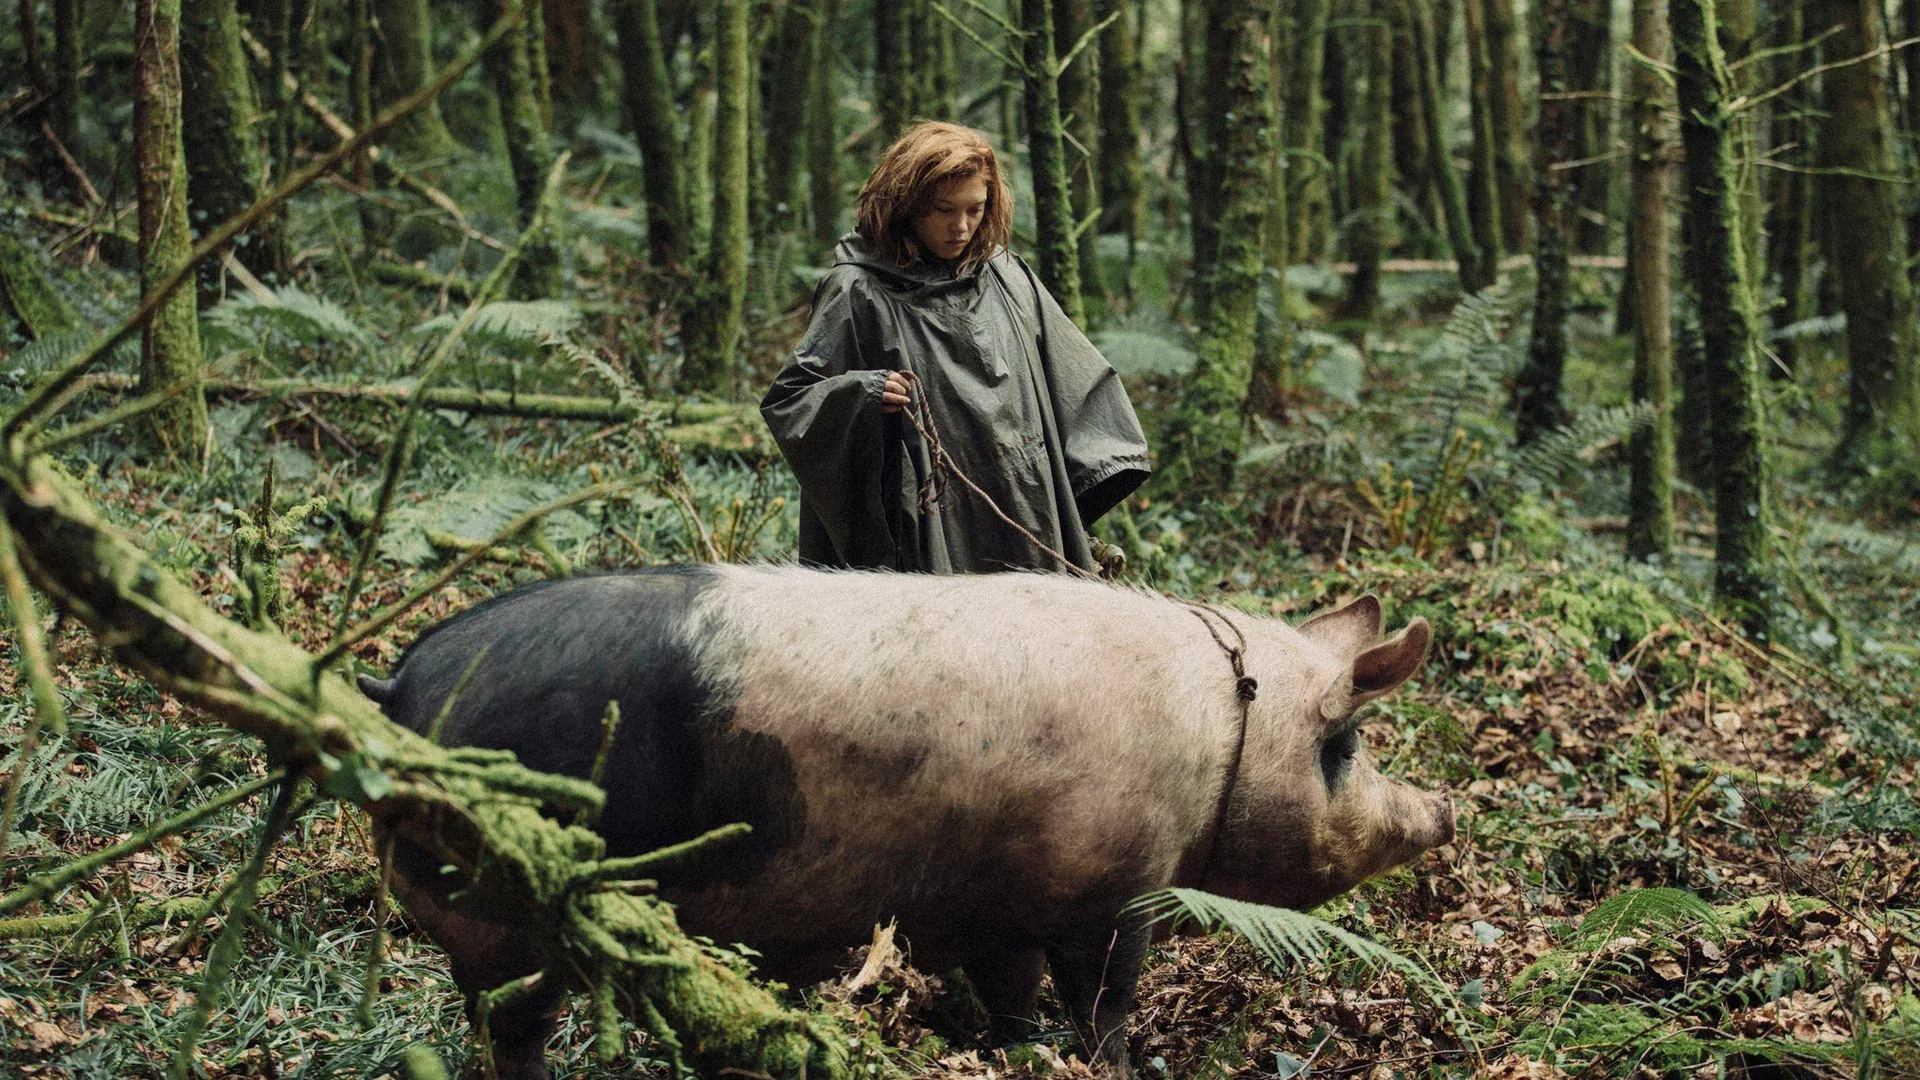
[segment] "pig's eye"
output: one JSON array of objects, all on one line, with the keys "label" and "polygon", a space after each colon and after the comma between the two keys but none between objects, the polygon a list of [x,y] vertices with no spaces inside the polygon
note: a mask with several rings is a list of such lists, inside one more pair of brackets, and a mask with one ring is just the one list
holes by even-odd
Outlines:
[{"label": "pig's eye", "polygon": [[1320,770],[1329,793],[1337,793],[1351,766],[1352,760],[1357,751],[1359,735],[1357,725],[1349,723],[1325,738],[1320,746],[1319,757]]}]

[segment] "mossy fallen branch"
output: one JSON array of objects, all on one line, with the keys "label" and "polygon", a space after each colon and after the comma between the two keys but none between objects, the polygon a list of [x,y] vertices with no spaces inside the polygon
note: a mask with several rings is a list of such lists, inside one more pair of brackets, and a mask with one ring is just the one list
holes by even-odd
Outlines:
[{"label": "mossy fallen branch", "polygon": [[323,791],[364,808],[382,830],[431,850],[466,878],[466,888],[511,911],[550,958],[553,977],[572,972],[603,1001],[611,994],[638,1024],[662,1023],[675,1034],[689,1066],[712,1075],[725,1069],[774,1076],[847,1076],[843,1037],[816,1018],[787,1008],[680,932],[670,907],[621,881],[603,881],[605,844],[594,832],[565,822],[602,806],[603,792],[581,781],[524,770],[505,755],[451,752],[393,724],[342,677],[315,667],[315,658],[276,633],[250,630],[215,614],[191,589],[154,565],[132,542],[111,529],[75,485],[43,458],[26,458],[15,438],[0,455],[0,508],[15,530],[25,571],[59,606],[87,624],[124,662],[228,726],[262,739],[269,758]]}]

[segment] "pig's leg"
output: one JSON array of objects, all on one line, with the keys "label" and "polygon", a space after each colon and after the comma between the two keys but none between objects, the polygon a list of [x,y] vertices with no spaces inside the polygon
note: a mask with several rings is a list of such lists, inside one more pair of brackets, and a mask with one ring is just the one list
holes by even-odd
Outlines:
[{"label": "pig's leg", "polygon": [[[466,999],[468,1017],[478,1038],[477,994],[542,970],[545,956],[520,928],[490,918],[477,902],[451,898],[452,877],[439,874],[440,859],[414,845],[399,840],[394,846],[393,889],[410,918],[449,955],[453,977]],[[493,1010],[488,1025],[499,1080],[550,1080],[544,1050],[566,991],[562,980],[549,977],[518,998]],[[486,1075],[477,1058],[468,1074],[475,1076]]]},{"label": "pig's leg", "polygon": [[1025,1041],[1032,1037],[1038,1005],[1038,993],[1046,962],[1046,952],[1040,948],[1011,950],[991,958],[968,962],[963,969],[990,1018],[989,1038],[995,1045]]},{"label": "pig's leg", "polygon": [[1148,929],[1128,923],[1105,931],[1072,938],[1048,948],[1047,953],[1057,991],[1089,1056],[1108,1065],[1119,1078],[1132,1076],[1126,1042],[1126,1019],[1132,1008],[1135,989],[1149,941]]}]

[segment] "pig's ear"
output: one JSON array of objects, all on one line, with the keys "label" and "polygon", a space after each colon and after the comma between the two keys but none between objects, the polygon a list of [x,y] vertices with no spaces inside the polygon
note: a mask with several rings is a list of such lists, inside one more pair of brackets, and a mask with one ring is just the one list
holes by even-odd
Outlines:
[{"label": "pig's ear", "polygon": [[1360,655],[1379,640],[1382,623],[1382,608],[1379,600],[1373,594],[1367,594],[1340,608],[1316,616],[1299,626],[1298,632],[1322,645],[1335,656],[1343,659]]},{"label": "pig's ear", "polygon": [[1418,671],[1424,660],[1431,638],[1430,624],[1423,618],[1415,618],[1407,627],[1389,639],[1363,651],[1353,661],[1351,707],[1356,708],[1397,688]]}]

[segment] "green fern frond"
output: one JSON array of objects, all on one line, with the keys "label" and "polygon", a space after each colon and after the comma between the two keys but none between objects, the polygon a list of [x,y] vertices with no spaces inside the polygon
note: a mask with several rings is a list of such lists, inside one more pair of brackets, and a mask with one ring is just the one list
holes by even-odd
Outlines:
[{"label": "green fern frond", "polygon": [[1509,462],[1515,474],[1546,488],[1588,466],[1597,451],[1627,437],[1652,422],[1654,410],[1649,402],[1642,402],[1584,409],[1569,423],[1512,454]]}]

